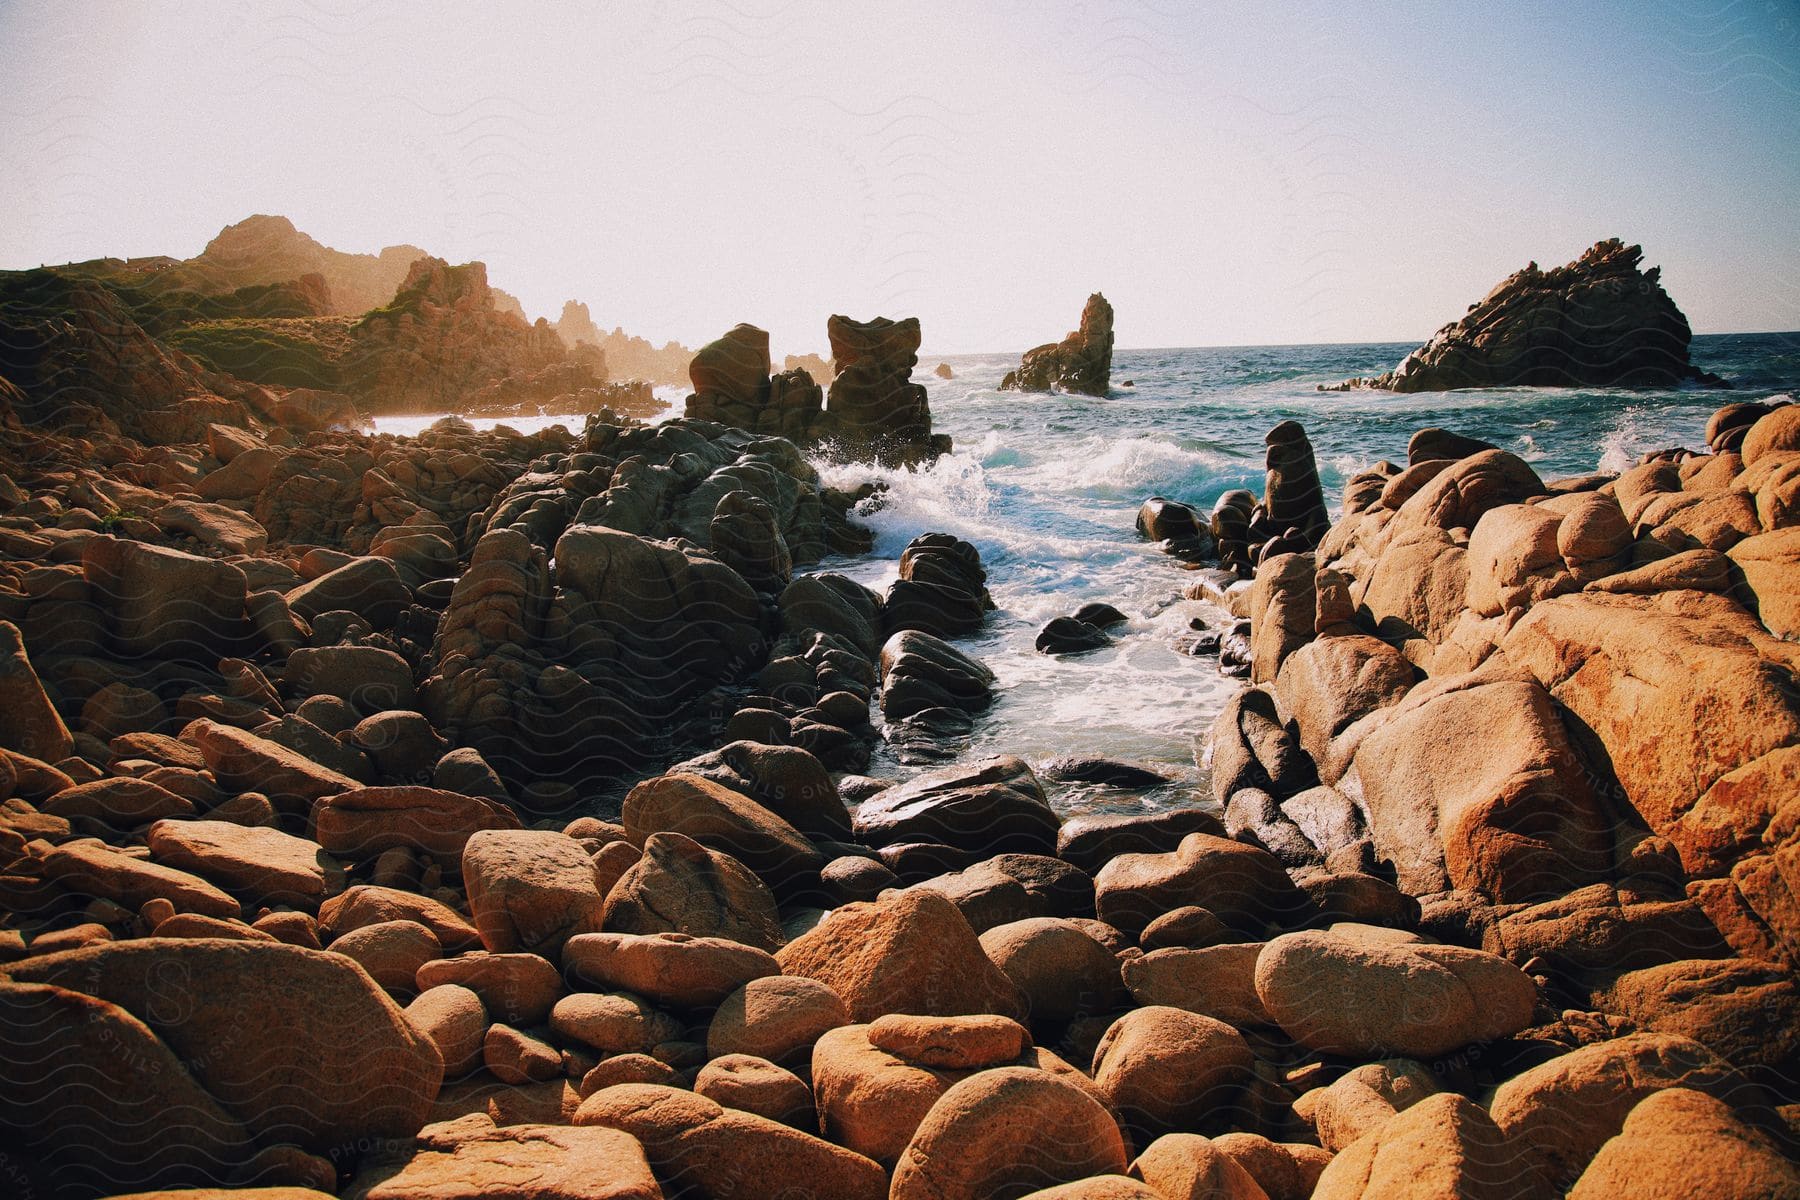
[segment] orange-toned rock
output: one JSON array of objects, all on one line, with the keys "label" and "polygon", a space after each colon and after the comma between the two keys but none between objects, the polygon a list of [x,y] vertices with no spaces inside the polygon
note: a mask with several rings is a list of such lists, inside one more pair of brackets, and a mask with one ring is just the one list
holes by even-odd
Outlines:
[{"label": "orange-toned rock", "polygon": [[749,1200],[778,1195],[800,1200],[883,1200],[888,1194],[886,1177],[878,1163],[764,1117],[724,1108],[700,1095],[651,1084],[625,1084],[598,1091],[583,1102],[575,1117],[576,1126],[621,1129],[641,1143],[652,1166],[675,1187],[690,1187],[717,1200]]},{"label": "orange-toned rock", "polygon": [[479,996],[468,988],[450,984],[423,988],[404,1010],[407,1021],[437,1048],[444,1061],[446,1079],[462,1078],[482,1065],[485,1034],[489,1024],[488,1013]]},{"label": "orange-toned rock", "polygon": [[134,911],[153,898],[167,899],[179,911],[229,918],[241,915],[238,901],[195,875],[121,853],[94,838],[65,842],[52,850],[43,858],[43,875],[74,895],[112,900]]},{"label": "orange-toned rock", "polygon": [[750,980],[782,973],[776,958],[765,951],[720,938],[695,938],[681,932],[640,935],[617,933],[583,933],[569,939],[561,951],[564,971],[597,987],[626,990],[643,996],[654,1002],[682,1008],[712,1008]]},{"label": "orange-toned rock", "polygon": [[356,885],[321,905],[318,916],[318,931],[327,941],[360,926],[391,920],[414,920],[431,930],[447,952],[454,953],[478,947],[479,938],[473,926],[440,901],[401,890],[373,885]]},{"label": "orange-toned rock", "polygon": [[869,903],[852,903],[836,910],[812,930],[784,946],[776,956],[783,974],[807,976],[824,982],[842,997],[854,1017],[866,1021],[890,1012],[941,1015],[990,1013],[1018,1017],[1024,1012],[1018,989],[985,955],[975,934],[953,903],[939,893],[925,889],[908,889]]},{"label": "orange-toned rock", "polygon": [[623,803],[620,817],[634,844],[642,846],[652,834],[675,831],[711,848],[733,856],[779,893],[815,877],[826,859],[797,829],[747,796],[701,776],[676,772],[646,781],[633,788]]},{"label": "orange-toned rock", "polygon": [[1344,1149],[1322,1173],[1313,1195],[1316,1200],[1424,1200],[1452,1196],[1474,1200],[1527,1200],[1530,1185],[1516,1151],[1481,1108],[1458,1094],[1446,1093],[1427,1098],[1388,1120]]},{"label": "orange-toned rock", "polygon": [[391,992],[410,994],[416,990],[415,979],[424,965],[441,957],[442,947],[435,935],[423,925],[409,919],[364,925],[333,940],[328,948],[331,952],[344,955],[356,962],[381,986]]},{"label": "orange-toned rock", "polygon": [[472,834],[464,846],[462,872],[475,925],[487,950],[499,952],[526,950],[555,955],[572,935],[600,931],[605,899],[597,893],[590,854],[574,839],[555,831],[487,829]]},{"label": "orange-toned rock", "polygon": [[895,1166],[890,1200],[976,1200],[1017,1194],[1094,1175],[1122,1173],[1127,1163],[1123,1138],[1110,1112],[1087,1091],[1050,1073],[1027,1067],[1003,1067],[976,1073],[947,1089],[927,1114]]},{"label": "orange-toned rock", "polygon": [[173,817],[192,817],[196,808],[191,801],[157,784],[144,779],[112,776],[77,785],[52,795],[41,807],[44,812],[67,819],[96,821],[118,829],[127,829]]},{"label": "orange-toned rock", "polygon": [[562,976],[553,963],[538,955],[524,952],[499,954],[476,951],[425,963],[418,969],[415,982],[420,991],[446,985],[457,985],[471,990],[497,1019],[520,1025],[540,1025],[564,993]]},{"label": "orange-toned rock", "polygon": [[0,739],[1,746],[51,763],[68,757],[72,749],[72,737],[62,718],[51,703],[28,657],[19,628],[10,622],[0,620],[0,710],[8,714]]},{"label": "orange-toned rock", "polygon": [[544,1124],[511,1124],[500,1126],[483,1113],[427,1128],[420,1136],[417,1151],[404,1165],[366,1190],[367,1200],[485,1200],[503,1195],[563,1200],[661,1200],[663,1193],[640,1146],[633,1137],[610,1129]]},{"label": "orange-toned rock", "polygon": [[739,1054],[730,1054],[712,1058],[695,1077],[694,1092],[727,1108],[749,1112],[812,1133],[818,1125],[811,1089],[795,1074],[765,1059]]},{"label": "orange-toned rock", "polygon": [[1121,998],[1120,967],[1115,955],[1070,918],[1040,917],[999,925],[980,934],[980,943],[987,956],[1019,989],[1026,1000],[1026,1016],[1030,1021],[1050,1024],[1114,1010]]},{"label": "orange-toned rock", "polygon": [[304,817],[310,813],[313,802],[324,796],[350,791],[361,786],[358,781],[332,770],[274,742],[234,727],[203,719],[192,722],[182,731],[182,739],[197,746],[220,784],[235,792],[255,792],[265,795],[281,813]]},{"label": "orange-toned rock", "polygon": [[[264,1144],[285,1142],[320,1151],[368,1137],[408,1137],[418,1130],[442,1080],[443,1062],[437,1051],[360,969],[342,956],[272,942],[150,938],[101,945],[35,958],[6,967],[15,981],[79,989],[134,1014],[185,1062],[199,1084]],[[179,981],[179,1003],[171,1003],[171,980]]]},{"label": "orange-toned rock", "polygon": [[510,809],[483,798],[422,786],[358,788],[322,798],[313,805],[311,816],[313,835],[331,853],[354,859],[368,859],[399,845],[426,854],[448,868],[459,868],[464,847],[472,834],[485,829],[519,829],[519,819]]},{"label": "orange-toned rock", "polygon": [[810,1060],[813,1046],[825,1032],[850,1024],[852,1017],[841,999],[827,984],[800,976],[776,975],[753,979],[724,999],[715,1013],[707,1033],[708,1055],[744,1054],[764,1058],[787,1066],[803,1066]]},{"label": "orange-toned rock", "polygon": [[193,872],[243,897],[252,905],[285,905],[314,912],[325,899],[344,889],[344,869],[316,843],[274,829],[250,827],[214,820],[160,820],[147,831],[147,841],[155,859],[168,866]]},{"label": "orange-toned rock", "polygon": [[1209,1116],[1233,1103],[1250,1078],[1253,1054],[1237,1031],[1217,1020],[1173,1008],[1153,1006],[1133,1010],[1116,1020],[1103,1036],[1095,1052],[1093,1079],[1125,1125],[1154,1136],[1161,1133],[1192,1130]]},{"label": "orange-toned rock", "polygon": [[784,941],[774,896],[758,877],[737,860],[678,833],[654,833],[643,842],[642,858],[624,870],[607,893],[603,927],[610,931],[639,934],[678,932],[700,937],[720,937],[773,952]]},{"label": "orange-toned rock", "polygon": [[1459,946],[1386,942],[1322,932],[1288,934],[1268,942],[1258,957],[1254,984],[1264,1007],[1288,1035],[1307,1047],[1324,1052],[1366,1058],[1393,1055],[1427,1058],[1515,1033],[1530,1024],[1537,999],[1537,985],[1523,971],[1495,955]]},{"label": "orange-toned rock", "polygon": [[1146,1147],[1130,1167],[1131,1175],[1151,1186],[1158,1196],[1172,1200],[1268,1200],[1267,1193],[1244,1167],[1212,1139],[1197,1134],[1176,1132],[1163,1135]]},{"label": "orange-toned rock", "polygon": [[562,997],[551,1010],[549,1025],[559,1035],[604,1054],[648,1052],[661,1043],[680,1038],[683,1027],[675,1018],[654,1008],[641,998],[623,993],[597,993],[581,992]]},{"label": "orange-toned rock", "polygon": [[1154,919],[1175,908],[1190,905],[1207,908],[1240,934],[1259,936],[1266,924],[1301,924],[1311,912],[1311,903],[1293,884],[1278,859],[1262,848],[1197,832],[1184,838],[1176,851],[1165,854],[1127,854],[1114,857],[1096,876],[1098,918],[1134,936]]},{"label": "orange-toned rock", "polygon": [[0,1039],[9,1049],[0,1059],[0,1134],[9,1146],[27,1147],[60,1182],[97,1195],[123,1189],[197,1187],[230,1175],[253,1151],[250,1135],[238,1116],[226,1110],[188,1070],[177,1051],[163,1041],[134,1014],[106,1000],[61,987],[0,979]]},{"label": "orange-toned rock", "polygon": [[1569,1193],[1570,1200],[1602,1200],[1622,1196],[1658,1200],[1692,1197],[1753,1197],[1784,1200],[1800,1197],[1800,1170],[1762,1134],[1748,1126],[1717,1098],[1695,1090],[1677,1088],[1653,1093],[1630,1111],[1619,1134],[1603,1145]]},{"label": "orange-toned rock", "polygon": [[1743,1076],[1712,1052],[1689,1038],[1651,1033],[1639,1033],[1578,1048],[1509,1079],[1497,1089],[1488,1108],[1497,1126],[1530,1158],[1538,1188],[1547,1194],[1568,1189],[1608,1139],[1618,1135],[1634,1108],[1651,1093],[1674,1087],[1701,1090],[1725,1100],[1748,1100],[1755,1091]]},{"label": "orange-toned rock", "polygon": [[978,1069],[996,1066],[1017,1059],[1030,1043],[1030,1034],[1021,1024],[1008,1018],[990,1015],[928,1017],[889,1013],[876,1019],[867,1027],[866,1036],[872,1046],[912,1063],[933,1068]]}]

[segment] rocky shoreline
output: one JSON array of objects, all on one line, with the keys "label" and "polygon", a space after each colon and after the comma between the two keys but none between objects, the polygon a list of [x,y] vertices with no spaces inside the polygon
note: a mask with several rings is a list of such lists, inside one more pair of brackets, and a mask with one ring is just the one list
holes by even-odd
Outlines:
[{"label": "rocky shoreline", "polygon": [[[1268,432],[1265,493],[1229,492],[1209,514],[1156,497],[1138,527],[1194,570],[1188,591],[1231,617],[1191,649],[1248,681],[1195,741],[1211,794],[1160,812],[1067,818],[1046,799],[1045,777],[1148,790],[1168,781],[1122,761],[967,755],[997,681],[965,647],[994,611],[980,553],[948,533],[915,538],[882,593],[817,564],[870,551],[857,511],[881,496],[826,487],[806,448],[915,464],[946,448],[914,383],[918,322],[832,318],[829,396],[803,368],[772,374],[766,334],[741,325],[694,356],[686,416],[652,427],[612,414],[530,435],[443,419],[414,439],[339,429],[331,394],[269,391],[198,369],[132,325],[106,360],[76,328],[0,401],[0,1168],[13,1195],[80,1199],[170,1189],[272,1189],[266,1200],[615,1197],[1192,1198],[1800,1195],[1800,686],[1800,405],[1730,404],[1712,418],[1706,452],[1663,451],[1622,474],[1545,480],[1516,455],[1439,428],[1349,482],[1332,524],[1304,429],[1285,421]],[[1091,604],[1046,626],[1039,648],[1068,654],[1103,643],[1118,611]],[[866,776],[878,740],[916,774]],[[53,409],[73,378],[95,403]]]}]

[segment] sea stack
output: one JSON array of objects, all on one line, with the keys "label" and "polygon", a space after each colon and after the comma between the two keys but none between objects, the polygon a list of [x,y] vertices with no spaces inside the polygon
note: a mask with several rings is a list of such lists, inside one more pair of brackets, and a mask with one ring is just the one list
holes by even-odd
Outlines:
[{"label": "sea stack", "polygon": [[1641,269],[1642,247],[1611,239],[1599,242],[1572,263],[1544,272],[1534,262],[1503,280],[1460,319],[1445,326],[1391,371],[1371,378],[1353,378],[1325,390],[1373,389],[1406,392],[1513,386],[1575,387],[1580,386],[1668,387],[1692,380],[1723,386],[1723,381],[1694,369],[1689,360],[1691,332],[1687,319],[1660,284],[1660,267]]},{"label": "sea stack", "polygon": [[1091,295],[1084,306],[1079,327],[1060,342],[1042,345],[1026,352],[1018,369],[1008,373],[1001,385],[1002,390],[1045,392],[1056,390],[1098,396],[1108,395],[1114,342],[1112,305],[1098,292]]},{"label": "sea stack", "polygon": [[1316,468],[1312,445],[1299,422],[1288,420],[1277,424],[1265,437],[1267,475],[1263,504],[1272,537],[1297,532],[1309,548],[1317,545],[1330,525]]}]

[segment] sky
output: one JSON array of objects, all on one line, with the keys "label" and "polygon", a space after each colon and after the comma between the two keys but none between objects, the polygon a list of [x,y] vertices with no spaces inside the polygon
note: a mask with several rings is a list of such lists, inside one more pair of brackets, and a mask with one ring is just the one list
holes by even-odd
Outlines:
[{"label": "sky", "polygon": [[866,4],[826,0],[572,4],[0,0],[0,267],[144,254],[194,255],[221,227],[256,212],[283,214],[326,245],[361,253],[409,242],[455,262],[476,259],[536,317],[580,298],[601,326],[697,346],[743,320],[770,330],[775,354],[825,352],[827,315],[920,317],[927,354],[1017,350],[1062,336],[1094,289],[1113,301],[1120,347],[1422,340],[1525,262],[1564,263],[1604,236],[1639,242],[1698,332],[1800,329],[1800,3],[1739,0],[1467,4],[1009,0]]}]

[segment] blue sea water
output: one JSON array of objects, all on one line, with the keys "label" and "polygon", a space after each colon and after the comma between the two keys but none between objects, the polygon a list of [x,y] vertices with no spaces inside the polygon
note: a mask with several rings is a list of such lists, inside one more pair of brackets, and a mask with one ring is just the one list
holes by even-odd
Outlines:
[{"label": "blue sea water", "polygon": [[[1392,368],[1413,344],[1286,346],[1121,351],[1115,355],[1112,395],[1102,398],[997,391],[1016,354],[949,357],[951,380],[930,374],[937,359],[922,359],[915,377],[928,387],[935,428],[953,436],[956,452],[922,471],[881,471],[861,466],[825,468],[829,480],[843,485],[878,477],[890,485],[882,507],[863,516],[879,535],[874,556],[830,565],[878,588],[894,577],[899,550],[918,532],[946,529],[979,548],[998,609],[985,632],[961,644],[999,675],[998,703],[980,722],[971,751],[1016,753],[1034,762],[1069,753],[1133,758],[1162,768],[1178,782],[1141,799],[1064,787],[1055,798],[1063,809],[1157,807],[1185,800],[1205,783],[1193,747],[1238,683],[1219,676],[1214,659],[1185,656],[1174,644],[1195,617],[1216,626],[1225,614],[1203,603],[1179,599],[1187,571],[1136,537],[1133,518],[1141,501],[1155,494],[1206,507],[1231,487],[1263,492],[1263,434],[1290,417],[1307,428],[1334,517],[1348,476],[1384,458],[1403,464],[1410,434],[1431,425],[1484,439],[1524,457],[1546,478],[1623,470],[1646,451],[1680,445],[1702,449],[1705,421],[1724,402],[1768,397],[1800,386],[1800,334],[1699,336],[1692,347],[1695,364],[1735,382],[1735,390],[1502,389],[1403,396],[1384,392],[1319,393],[1316,386]],[[1131,616],[1108,649],[1057,659],[1034,652],[1034,637],[1044,622],[1092,600],[1111,602]],[[874,774],[900,773],[903,769],[879,755]]]}]

